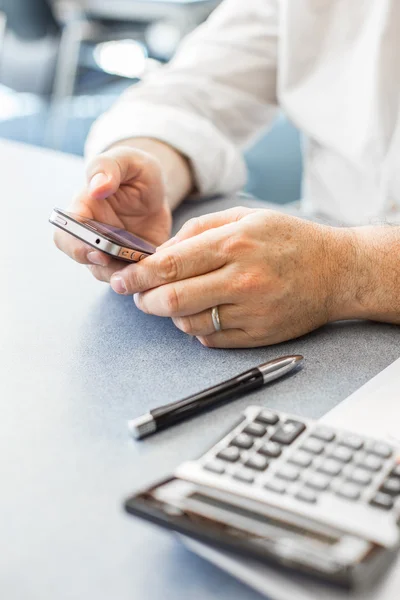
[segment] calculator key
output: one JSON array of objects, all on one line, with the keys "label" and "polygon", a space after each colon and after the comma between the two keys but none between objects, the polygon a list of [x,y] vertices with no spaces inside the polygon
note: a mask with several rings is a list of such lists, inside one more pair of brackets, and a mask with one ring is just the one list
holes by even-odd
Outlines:
[{"label": "calculator key", "polygon": [[214,473],[221,474],[225,473],[225,468],[223,464],[216,462],[212,461],[214,462],[209,462],[204,465],[204,469],[205,469]]},{"label": "calculator key", "polygon": [[274,441],[282,444],[289,445],[305,430],[306,426],[302,422],[290,419],[288,419],[279,427],[271,437],[271,441]]},{"label": "calculator key", "polygon": [[390,457],[393,453],[393,449],[387,444],[380,442],[368,442],[366,446],[366,450],[370,453],[378,456],[385,459]]},{"label": "calculator key", "polygon": [[342,463],[334,459],[330,459],[328,458],[318,467],[318,471],[325,474],[329,475],[334,476],[338,475],[341,471],[343,467]]},{"label": "calculator key", "polygon": [[269,481],[264,484],[265,489],[281,494],[285,493],[286,490],[286,486],[284,482],[276,478]]},{"label": "calculator key", "polygon": [[275,475],[279,478],[288,481],[294,481],[298,479],[299,477],[299,470],[295,467],[288,464],[284,464],[286,465],[282,465]]},{"label": "calculator key", "polygon": [[314,503],[317,501],[317,497],[315,493],[311,490],[305,487],[304,487],[296,493],[295,497],[300,500],[310,503]]},{"label": "calculator key", "polygon": [[330,458],[336,459],[342,462],[348,462],[352,459],[353,455],[353,451],[348,448],[344,446],[338,445],[331,450],[329,454]]},{"label": "calculator key", "polygon": [[302,449],[313,454],[317,455],[322,453],[324,449],[324,444],[320,441],[318,439],[311,437],[307,438],[301,446],[301,450]]},{"label": "calculator key", "polygon": [[325,475],[318,473],[311,473],[307,475],[305,482],[307,486],[317,490],[326,490],[328,487],[330,482],[330,478]]},{"label": "calculator key", "polygon": [[360,496],[360,488],[355,485],[351,483],[345,483],[338,487],[337,486],[336,493],[337,495],[347,499],[353,500],[357,500]]},{"label": "calculator key", "polygon": [[265,457],[259,454],[254,454],[248,458],[244,464],[248,467],[257,470],[262,471],[266,469],[269,463],[268,459]]},{"label": "calculator key", "polygon": [[274,442],[269,441],[264,444],[258,449],[258,452],[266,456],[273,458],[280,456],[282,449],[280,445],[275,442]]},{"label": "calculator key", "polygon": [[383,463],[381,459],[371,454],[367,454],[359,460],[358,464],[360,468],[361,467],[370,471],[377,471],[382,468]]},{"label": "calculator key", "polygon": [[243,431],[247,434],[257,437],[262,437],[267,432],[266,427],[258,423],[254,422],[249,424],[245,427]]},{"label": "calculator key", "polygon": [[346,435],[342,435],[340,438],[339,443],[354,450],[360,450],[363,446],[363,439],[360,437],[356,435],[350,434]]},{"label": "calculator key", "polygon": [[381,486],[381,491],[385,493],[389,494],[393,496],[400,494],[400,479],[396,478],[388,478]]},{"label": "calculator key", "polygon": [[242,482],[250,484],[254,482],[254,474],[250,471],[246,469],[242,468],[244,469],[237,470],[233,475],[234,478]]},{"label": "calculator key", "polygon": [[241,433],[235,437],[231,442],[231,444],[240,448],[247,449],[251,448],[254,442],[253,438],[248,435],[244,433]]},{"label": "calculator key", "polygon": [[256,421],[269,425],[275,425],[279,420],[279,416],[274,413],[268,410],[263,410],[256,416]]},{"label": "calculator key", "polygon": [[230,446],[222,450],[217,454],[217,458],[231,462],[236,462],[240,457],[240,453],[239,449],[235,446]]},{"label": "calculator key", "polygon": [[305,452],[301,450],[297,450],[288,460],[289,462],[296,465],[300,467],[308,467],[310,466],[312,462],[312,458],[309,453]]},{"label": "calculator key", "polygon": [[394,477],[399,477],[400,479],[400,464],[397,464],[392,470],[390,474],[390,475]]},{"label": "calculator key", "polygon": [[360,485],[368,485],[371,483],[372,479],[371,475],[366,470],[359,468],[355,468],[346,478],[353,482]]},{"label": "calculator key", "polygon": [[335,436],[335,435],[334,431],[327,427],[323,426],[318,426],[312,431],[311,435],[314,437],[326,442],[330,442],[334,440]]},{"label": "calculator key", "polygon": [[390,495],[380,492],[379,492],[370,500],[370,504],[377,507],[388,510],[392,508],[393,506],[393,499]]}]

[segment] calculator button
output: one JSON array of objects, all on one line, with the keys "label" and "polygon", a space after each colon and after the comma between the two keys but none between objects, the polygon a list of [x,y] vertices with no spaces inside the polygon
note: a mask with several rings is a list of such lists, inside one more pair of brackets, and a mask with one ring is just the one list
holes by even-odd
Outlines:
[{"label": "calculator button", "polygon": [[395,496],[399,494],[400,494],[400,479],[396,478],[388,478],[381,486],[381,491],[388,494]]},{"label": "calculator button", "polygon": [[322,442],[315,438],[311,437],[307,438],[301,446],[301,450],[302,449],[313,454],[320,454],[324,451],[324,446]]},{"label": "calculator button", "polygon": [[276,478],[269,481],[264,484],[264,488],[270,491],[272,491],[281,494],[285,493],[286,489],[286,486],[284,482]]},{"label": "calculator button", "polygon": [[312,458],[309,453],[300,450],[296,452],[288,459],[290,461],[289,462],[301,467],[308,467],[310,466],[312,462]]},{"label": "calculator button", "polygon": [[318,473],[312,473],[307,475],[306,481],[306,485],[314,489],[319,490],[326,490],[328,487],[330,482],[330,478],[322,474]]},{"label": "calculator button", "polygon": [[353,451],[348,448],[344,446],[338,445],[331,450],[329,454],[330,457],[338,460],[342,462],[348,462],[352,459],[353,455]]},{"label": "calculator button", "polygon": [[275,442],[274,442],[269,441],[264,444],[258,449],[258,452],[266,456],[273,458],[280,456],[282,449],[280,445]]},{"label": "calculator button", "polygon": [[317,501],[317,497],[315,493],[311,490],[305,487],[298,491],[295,496],[297,499],[310,503],[314,503]]},{"label": "calculator button", "polygon": [[292,443],[305,429],[305,425],[301,422],[289,419],[288,419],[279,427],[271,437],[271,441],[274,441],[283,444],[288,445]]},{"label": "calculator button", "polygon": [[252,472],[245,469],[240,469],[233,474],[233,477],[238,480],[245,483],[249,483],[249,484],[254,482],[254,475]]},{"label": "calculator button", "polygon": [[318,471],[325,474],[329,475],[334,476],[338,475],[341,471],[343,466],[342,463],[341,463],[334,459],[327,459],[318,467]]},{"label": "calculator button", "polygon": [[231,442],[231,445],[237,446],[237,447],[245,449],[250,449],[253,444],[253,438],[248,435],[244,433],[241,433],[235,437]]},{"label": "calculator button", "polygon": [[257,470],[262,471],[266,469],[269,463],[269,462],[267,458],[259,454],[254,454],[246,460],[245,465],[246,466],[253,469]]},{"label": "calculator button", "polygon": [[266,427],[258,423],[254,422],[249,424],[244,428],[243,432],[252,436],[260,437],[266,434]]},{"label": "calculator button", "polygon": [[314,437],[326,442],[330,442],[334,440],[335,436],[335,435],[334,431],[329,428],[322,426],[318,426],[312,431],[311,435]]},{"label": "calculator button", "polygon": [[239,458],[240,456],[240,452],[238,448],[234,446],[230,446],[222,450],[217,454],[217,458],[218,458],[232,462],[236,462]]},{"label": "calculator button", "polygon": [[348,434],[349,435],[345,435],[341,436],[340,441],[339,439],[340,444],[350,448],[354,450],[360,450],[363,446],[363,439],[360,437],[356,435]]},{"label": "calculator button", "polygon": [[390,474],[390,475],[394,477],[399,477],[400,479],[400,464],[397,464],[392,470]]},{"label": "calculator button", "polygon": [[370,500],[370,504],[377,507],[388,510],[392,508],[393,506],[393,501],[392,497],[387,494],[380,492],[379,492]]},{"label": "calculator button", "polygon": [[274,413],[268,410],[263,410],[256,416],[256,421],[269,425],[274,425],[279,421],[279,417]]},{"label": "calculator button", "polygon": [[214,473],[221,474],[225,473],[225,468],[223,464],[216,462],[209,462],[204,465],[204,469],[205,469]]},{"label": "calculator button", "polygon": [[365,470],[360,468],[356,468],[353,472],[348,475],[347,479],[357,484],[363,485],[367,485],[371,483],[372,479],[371,475]]},{"label": "calculator button", "polygon": [[393,452],[392,448],[388,445],[384,443],[378,442],[369,442],[366,446],[366,450],[370,453],[378,456],[385,459],[390,457],[391,456]]},{"label": "calculator button", "polygon": [[298,479],[299,477],[299,470],[293,466],[292,466],[288,464],[284,464],[286,465],[282,465],[280,469],[276,472],[276,477],[289,481],[294,481]]},{"label": "calculator button", "polygon": [[351,483],[345,483],[336,489],[336,494],[342,497],[347,499],[354,500],[358,499],[360,496],[360,488]]},{"label": "calculator button", "polygon": [[361,467],[370,471],[377,471],[381,468],[383,464],[381,459],[377,458],[379,457],[369,454],[361,458],[359,462],[358,463],[359,467]]}]

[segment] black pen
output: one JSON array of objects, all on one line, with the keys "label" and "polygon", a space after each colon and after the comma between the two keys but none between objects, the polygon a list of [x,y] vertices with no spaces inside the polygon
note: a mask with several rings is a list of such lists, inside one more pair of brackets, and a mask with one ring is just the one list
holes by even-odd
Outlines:
[{"label": "black pen", "polygon": [[128,425],[131,433],[136,439],[140,439],[177,423],[221,402],[230,400],[256,389],[288,373],[297,367],[304,358],[300,355],[291,355],[278,358],[260,365],[212,387],[181,400],[161,406],[135,419],[129,421]]}]

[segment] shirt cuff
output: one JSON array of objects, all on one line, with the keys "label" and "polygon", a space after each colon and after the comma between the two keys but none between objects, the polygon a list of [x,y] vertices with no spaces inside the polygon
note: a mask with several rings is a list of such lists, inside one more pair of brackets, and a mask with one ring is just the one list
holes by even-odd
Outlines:
[{"label": "shirt cuff", "polygon": [[239,150],[209,120],[198,115],[193,115],[179,108],[146,104],[133,104],[126,106],[120,103],[97,120],[90,131],[85,148],[85,155],[90,157],[102,152],[117,142],[136,137],[145,137],[157,139],[173,147],[190,160],[197,189],[200,195],[229,194],[236,192],[244,186],[247,176],[245,162]]}]

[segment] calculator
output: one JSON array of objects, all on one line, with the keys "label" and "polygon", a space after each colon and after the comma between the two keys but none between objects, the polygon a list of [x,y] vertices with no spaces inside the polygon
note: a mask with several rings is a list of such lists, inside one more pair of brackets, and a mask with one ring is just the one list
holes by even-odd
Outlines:
[{"label": "calculator", "polygon": [[289,569],[352,589],[373,584],[389,566],[396,555],[400,544],[400,450],[382,440],[365,437],[340,429],[328,427],[318,422],[251,405],[222,438],[199,458],[182,463],[172,476],[133,496],[126,501],[125,508],[130,513],[218,548],[274,565],[280,569]]}]

